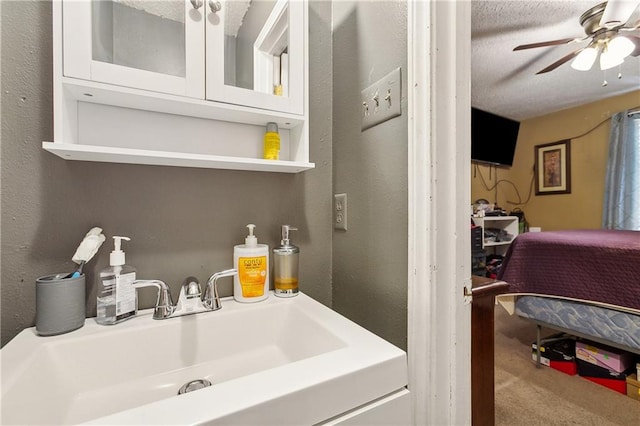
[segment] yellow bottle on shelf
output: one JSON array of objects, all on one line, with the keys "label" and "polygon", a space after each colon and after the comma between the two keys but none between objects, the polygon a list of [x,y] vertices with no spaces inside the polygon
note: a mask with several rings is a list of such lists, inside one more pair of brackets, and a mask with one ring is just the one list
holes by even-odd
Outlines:
[{"label": "yellow bottle on shelf", "polygon": [[280,150],[280,136],[278,132],[278,128],[277,123],[269,122],[267,126],[266,132],[264,136],[264,159],[273,160],[279,160]]}]

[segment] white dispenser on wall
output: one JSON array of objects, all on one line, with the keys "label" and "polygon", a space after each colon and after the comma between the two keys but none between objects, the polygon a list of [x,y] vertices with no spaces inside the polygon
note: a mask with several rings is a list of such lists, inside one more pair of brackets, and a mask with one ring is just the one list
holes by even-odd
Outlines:
[{"label": "white dispenser on wall", "polygon": [[121,249],[121,244],[122,240],[130,241],[129,237],[114,236],[114,249],[110,255],[110,267],[103,269],[100,273],[99,287],[97,297],[97,315],[96,320],[99,324],[110,325],[118,323],[134,316],[137,314],[137,293],[132,283],[136,280],[136,270],[131,266],[125,264],[125,253]]},{"label": "white dispenser on wall", "polygon": [[255,224],[248,224],[249,234],[245,239],[245,244],[234,246],[234,256],[233,263],[234,267],[239,272],[234,277],[234,299],[239,302],[247,303],[256,302],[264,300],[268,297],[269,285],[269,247],[265,244],[258,244],[257,238],[254,234]]}]

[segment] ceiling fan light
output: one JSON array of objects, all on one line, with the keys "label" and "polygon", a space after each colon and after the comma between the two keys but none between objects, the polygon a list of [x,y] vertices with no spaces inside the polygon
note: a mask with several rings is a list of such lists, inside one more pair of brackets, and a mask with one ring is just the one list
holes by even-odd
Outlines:
[{"label": "ceiling fan light", "polygon": [[609,69],[621,64],[624,62],[624,58],[611,53],[607,49],[601,53],[600,58],[600,66],[601,70]]},{"label": "ceiling fan light", "polygon": [[581,51],[571,63],[571,67],[576,70],[582,71],[586,71],[590,70],[594,63],[596,59],[598,51],[597,49],[592,47],[588,47]]},{"label": "ceiling fan light", "polygon": [[635,49],[635,45],[629,38],[622,36],[617,36],[608,42],[608,49],[609,53],[613,54],[621,58],[625,58],[631,54]]}]

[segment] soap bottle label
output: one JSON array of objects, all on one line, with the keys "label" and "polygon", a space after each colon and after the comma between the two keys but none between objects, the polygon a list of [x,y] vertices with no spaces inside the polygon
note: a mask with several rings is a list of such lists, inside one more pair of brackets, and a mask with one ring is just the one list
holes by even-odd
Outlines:
[{"label": "soap bottle label", "polygon": [[135,272],[117,275],[115,276],[116,298],[116,321],[126,318],[135,314],[136,308],[136,291],[132,284],[136,278]]},{"label": "soap bottle label", "polygon": [[242,297],[260,297],[264,295],[264,288],[267,272],[266,268],[267,262],[267,256],[256,256],[254,257],[240,257],[238,263],[238,275],[242,291]]}]

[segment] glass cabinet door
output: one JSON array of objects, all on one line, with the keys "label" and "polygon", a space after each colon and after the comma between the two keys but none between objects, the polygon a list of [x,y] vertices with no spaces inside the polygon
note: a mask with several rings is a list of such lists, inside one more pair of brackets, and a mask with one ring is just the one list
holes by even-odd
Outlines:
[{"label": "glass cabinet door", "polygon": [[205,6],[203,0],[65,0],[63,4],[64,76],[86,79],[129,87],[204,99],[204,22]]},{"label": "glass cabinet door", "polygon": [[300,0],[214,0],[215,8],[210,3],[207,7],[205,28],[206,36],[206,98],[211,100],[303,115],[305,72],[305,35],[306,3]]}]

